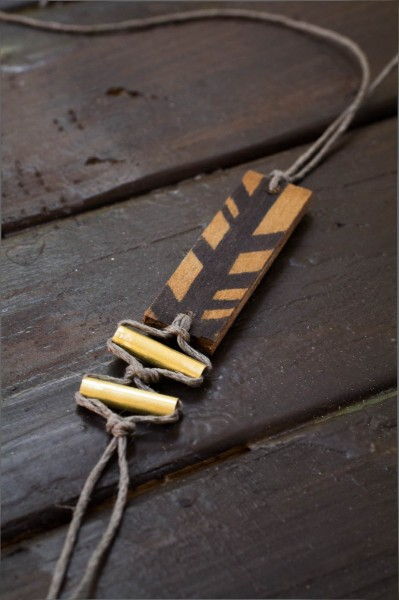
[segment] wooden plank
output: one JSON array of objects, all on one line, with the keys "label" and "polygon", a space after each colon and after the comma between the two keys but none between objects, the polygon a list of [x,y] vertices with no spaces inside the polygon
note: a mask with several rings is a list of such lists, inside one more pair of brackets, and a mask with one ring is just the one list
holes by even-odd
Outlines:
[{"label": "wooden plank", "polygon": [[[143,431],[131,453],[132,475],[140,481],[236,445],[338,405],[391,386],[396,377],[395,326],[395,216],[396,122],[389,120],[352,133],[338,151],[304,182],[314,193],[315,200],[309,214],[299,226],[287,246],[234,325],[220,352],[215,355],[215,368],[208,385],[192,391],[166,381],[157,389],[186,399],[184,420],[178,426]],[[84,371],[104,370],[111,361],[104,344],[121,318],[138,318],[160,285],[189,248],[221,202],[249,168],[263,172],[289,164],[300,149],[191,181],[133,200],[10,236],[3,244],[2,278],[5,302],[3,314],[4,383],[8,397],[3,408],[3,535],[12,535],[70,517],[62,507],[79,493],[82,483],[106,441],[103,423],[81,411],[75,413],[73,397]],[[105,477],[97,498],[109,494],[115,481],[113,470]],[[121,373],[121,364],[113,363],[112,372]]]},{"label": "wooden plank", "polygon": [[190,312],[193,316],[191,331],[194,342],[209,355],[214,352],[287,241],[307,209],[312,191],[290,184],[277,195],[268,193],[268,180],[263,174],[250,170],[245,173],[239,187],[228,198],[202,232],[195,244],[172,274],[160,294],[144,314],[144,322],[163,328],[168,325],[179,312]]},{"label": "wooden plank", "polygon": [[[298,430],[250,445],[246,453],[168,478],[159,485],[132,495],[121,527],[100,579],[96,598],[352,598],[393,600],[397,597],[396,428],[396,404],[394,399],[359,405]],[[22,600],[44,596],[65,534],[64,527],[36,538],[25,540],[6,549],[3,555],[3,600]],[[70,590],[75,586],[89,555],[107,523],[110,509],[109,505],[91,517],[80,537],[68,584]]]},{"label": "wooden plank", "polygon": [[[178,181],[185,177],[250,160],[311,139],[340,111],[353,95],[357,82],[355,69],[348,57],[329,46],[281,28],[237,21],[218,21],[163,28],[140,33],[92,38],[64,36],[4,26],[3,95],[3,211],[5,232],[90,208]],[[396,50],[396,3],[388,2],[300,2],[266,3],[254,5],[312,21],[352,36],[370,55],[373,72],[377,72]],[[108,20],[180,9],[180,4],[162,3],[153,9],[141,2],[127,3],[95,3],[70,3],[41,10],[42,17],[74,21]],[[396,81],[391,76],[368,105],[362,118],[369,119],[396,111]]]}]

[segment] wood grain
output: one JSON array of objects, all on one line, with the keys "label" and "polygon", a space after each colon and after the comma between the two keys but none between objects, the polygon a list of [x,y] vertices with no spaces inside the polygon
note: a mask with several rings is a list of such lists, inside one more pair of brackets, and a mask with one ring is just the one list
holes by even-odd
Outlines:
[{"label": "wood grain", "polygon": [[244,174],[240,185],[207,225],[194,245],[173,273],[156,299],[144,314],[144,322],[162,328],[170,324],[178,313],[191,313],[193,317],[191,333],[194,342],[207,353],[212,355],[285,244],[307,209],[311,194],[310,190],[290,184],[277,195],[268,193],[268,180],[264,175],[250,170]]},{"label": "wood grain", "polygon": [[[185,399],[185,417],[178,426],[143,431],[129,454],[133,480],[142,482],[273,431],[278,431],[311,416],[388,387],[395,381],[395,217],[396,121],[388,120],[350,134],[339,149],[304,183],[318,198],[281,255],[236,322],[215,361],[215,369],[207,387],[190,391],[166,382],[158,390]],[[110,359],[103,346],[121,318],[138,318],[148,303],[218,208],[220,201],[249,168],[263,172],[287,165],[302,150],[298,148],[279,155],[191,181],[137,199],[10,236],[3,244],[2,278],[3,286],[4,383],[8,397],[3,405],[3,538],[69,519],[69,512],[60,506],[73,501],[107,440],[101,421],[74,408],[73,395],[85,370],[106,369]],[[111,494],[115,481],[115,472],[108,472],[95,499]],[[112,372],[119,373],[121,365],[113,363]]]},{"label": "wood grain", "polygon": [[[99,583],[97,598],[339,598],[393,600],[397,599],[396,486],[396,404],[394,398],[357,405],[321,421],[272,439],[266,438],[248,446],[245,453],[169,478],[136,496],[132,494],[123,522]],[[65,533],[64,527],[12,546],[3,552],[3,600],[21,600],[44,597]],[[79,575],[108,520],[110,507],[106,506],[91,517],[80,537],[68,584],[70,590],[76,585]]]},{"label": "wood grain", "polygon": [[[349,58],[332,47],[287,30],[250,23],[220,21],[161,28],[148,32],[91,38],[67,36],[3,26],[3,212],[5,232],[115,201],[204,172],[254,159],[311,139],[341,110],[355,92],[357,74]],[[377,72],[396,50],[396,2],[265,2],[252,5],[309,20],[352,36],[369,55],[373,72]],[[82,22],[114,20],[187,8],[190,4],[131,2],[69,3],[32,12],[37,17]],[[391,76],[368,103],[362,119],[370,119],[396,111],[396,81]]]}]

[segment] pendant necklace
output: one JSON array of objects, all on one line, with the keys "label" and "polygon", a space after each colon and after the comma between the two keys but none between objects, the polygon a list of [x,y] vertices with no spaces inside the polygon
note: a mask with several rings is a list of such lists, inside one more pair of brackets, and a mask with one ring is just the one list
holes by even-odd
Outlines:
[{"label": "pendant necklace", "polygon": [[[338,138],[346,131],[361,105],[398,63],[398,56],[393,57],[370,85],[369,61],[361,48],[350,38],[328,29],[278,14],[244,9],[214,8],[94,25],[74,25],[41,20],[0,11],[0,21],[61,33],[88,35],[142,30],[160,26],[213,19],[238,19],[261,22],[283,27],[318,38],[344,49],[355,61],[360,73],[360,83],[354,98],[349,104],[315,141],[286,170],[274,169],[269,175],[247,170],[236,188],[227,198],[192,248],[173,272],[157,297],[146,310],[142,321],[122,320],[107,343],[109,351],[128,365],[122,378],[89,373],[84,376],[74,399],[77,404],[103,417],[111,438],[99,460],[89,474],[76,505],[62,551],[54,571],[47,600],[59,598],[82,521],[94,489],[111,457],[117,452],[119,471],[118,491],[109,522],[85,569],[83,576],[69,598],[73,599],[93,597],[92,592],[104,557],[120,525],[127,499],[129,480],[127,456],[127,442],[141,422],[159,425],[176,422],[182,414],[182,401],[176,397],[158,393],[152,388],[162,376],[190,386],[199,386],[212,368],[210,358],[271,265],[308,208],[312,191],[294,184],[302,179],[322,161]],[[177,340],[179,351],[164,342]]]}]

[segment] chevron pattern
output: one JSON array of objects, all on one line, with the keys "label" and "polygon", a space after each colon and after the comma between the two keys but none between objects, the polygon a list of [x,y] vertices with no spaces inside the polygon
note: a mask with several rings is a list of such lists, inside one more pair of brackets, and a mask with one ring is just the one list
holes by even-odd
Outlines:
[{"label": "chevron pattern", "polygon": [[190,311],[195,313],[192,332],[202,349],[212,354],[285,243],[306,210],[311,194],[309,190],[289,183],[278,196],[267,193],[267,178],[255,171],[246,171],[238,189],[228,198],[167,282],[165,287],[144,315],[145,322],[161,327],[171,323],[178,312]]}]

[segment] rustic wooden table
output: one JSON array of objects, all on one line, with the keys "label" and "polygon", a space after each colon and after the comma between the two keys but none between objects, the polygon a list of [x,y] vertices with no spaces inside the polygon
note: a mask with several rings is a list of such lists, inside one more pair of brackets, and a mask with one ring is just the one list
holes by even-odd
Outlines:
[{"label": "rustic wooden table", "polygon": [[[344,54],[299,34],[255,23],[218,21],[166,27],[139,33],[86,38],[2,26],[4,239],[2,268],[4,289],[3,524],[3,597],[8,600],[44,598],[73,507],[86,475],[108,439],[101,420],[74,407],[73,394],[84,370],[118,370],[103,345],[121,317],[138,318],[246,169],[268,170],[286,166],[349,100],[356,86],[356,70]],[[395,367],[395,329],[394,325],[396,81],[391,75],[365,106],[351,131],[324,164],[303,182],[315,191],[312,208],[215,355],[215,369],[207,386],[193,391],[166,382],[163,388],[182,394],[186,414],[180,424],[160,429],[143,428],[130,450],[131,490],[127,512],[97,588],[97,598],[396,598]],[[246,3],[325,25],[353,37],[368,53],[374,75],[396,50],[396,2],[270,2]],[[14,9],[39,18],[84,23],[117,20],[192,8],[192,3],[118,2],[69,3]],[[108,517],[117,477],[114,464],[103,478],[79,542],[67,585],[73,586]],[[216,4],[196,2],[197,8]]]}]

